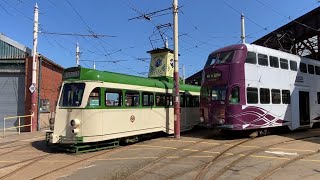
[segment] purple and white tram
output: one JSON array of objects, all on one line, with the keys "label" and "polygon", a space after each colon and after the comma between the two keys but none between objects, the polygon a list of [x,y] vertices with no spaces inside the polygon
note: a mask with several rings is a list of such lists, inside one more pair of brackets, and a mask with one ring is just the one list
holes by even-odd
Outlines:
[{"label": "purple and white tram", "polygon": [[260,46],[248,44],[239,44],[225,47],[217,50],[210,54],[203,70],[200,100],[200,120],[205,122],[208,125],[230,130],[242,130],[257,129],[262,130],[273,127],[287,126],[292,130],[300,128],[309,128],[320,121],[320,62],[310,59],[268,48]]}]

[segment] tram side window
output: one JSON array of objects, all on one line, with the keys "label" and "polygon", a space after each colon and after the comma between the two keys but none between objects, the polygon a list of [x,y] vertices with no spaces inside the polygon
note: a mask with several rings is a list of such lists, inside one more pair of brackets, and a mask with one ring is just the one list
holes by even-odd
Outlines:
[{"label": "tram side window", "polygon": [[280,104],[281,102],[280,90],[278,89],[273,89],[271,90],[272,98],[272,104]]},{"label": "tram side window", "polygon": [[257,104],[258,102],[258,89],[256,88],[248,87],[247,90],[247,103],[252,104]]},{"label": "tram side window", "polygon": [[180,107],[185,107],[185,98],[184,93],[180,93]]},{"label": "tram side window", "polygon": [[272,67],[279,68],[279,62],[278,57],[270,56],[270,66]]},{"label": "tram side window", "polygon": [[314,70],[315,72],[314,67],[313,65],[308,65],[308,73],[310,74],[314,74],[315,73]]},{"label": "tram side window", "polygon": [[320,103],[320,92],[317,92],[317,101],[319,105]]},{"label": "tram side window", "polygon": [[263,54],[258,54],[258,64],[264,66],[268,66],[268,56]]},{"label": "tram side window", "polygon": [[126,106],[138,106],[140,105],[139,100],[139,92],[135,91],[127,91],[125,94],[125,100]]},{"label": "tram side window", "polygon": [[270,90],[265,88],[260,88],[260,103],[263,104],[269,104],[270,102]]},{"label": "tram side window", "polygon": [[171,94],[167,94],[166,97],[166,106],[172,106],[173,104],[173,98]]},{"label": "tram side window", "polygon": [[290,104],[291,100],[290,102],[290,91],[288,90],[282,90],[282,103],[285,104]]},{"label": "tram side window", "polygon": [[199,107],[199,103],[200,105],[199,100],[199,96],[193,96],[193,103],[194,107]]},{"label": "tram side window", "polygon": [[315,66],[315,73],[316,75],[320,75],[320,67],[319,66]]},{"label": "tram side window", "polygon": [[142,92],[142,105],[145,106],[153,106],[154,104],[154,97],[153,93],[147,92]]},{"label": "tram side window", "polygon": [[101,106],[100,105],[100,88],[96,88],[94,89],[93,89],[89,96],[88,101],[88,106],[95,107]]},{"label": "tram side window", "polygon": [[280,58],[280,65],[281,69],[288,69],[288,61],[289,60],[285,59]]},{"label": "tram side window", "polygon": [[300,63],[300,71],[303,73],[307,73],[307,65],[304,63]]},{"label": "tram side window", "polygon": [[122,106],[122,91],[120,90],[106,90],[105,93],[105,105],[108,106]]},{"label": "tram side window", "polygon": [[197,96],[187,95],[186,98],[186,107],[199,107],[199,96]]},{"label": "tram side window", "polygon": [[192,96],[188,95],[186,97],[186,107],[193,107],[193,103]]},{"label": "tram side window", "polygon": [[297,62],[293,61],[290,60],[290,69],[293,71],[297,71]]},{"label": "tram side window", "polygon": [[246,63],[255,64],[256,64],[257,60],[256,59],[256,53],[252,52],[248,52],[247,55],[247,57],[245,61]]},{"label": "tram side window", "polygon": [[166,95],[161,93],[157,93],[155,97],[156,97],[156,106],[166,106]]},{"label": "tram side window", "polygon": [[238,87],[233,87],[230,93],[229,100],[230,103],[233,104],[238,104],[240,102],[239,93],[239,87],[237,86]]}]

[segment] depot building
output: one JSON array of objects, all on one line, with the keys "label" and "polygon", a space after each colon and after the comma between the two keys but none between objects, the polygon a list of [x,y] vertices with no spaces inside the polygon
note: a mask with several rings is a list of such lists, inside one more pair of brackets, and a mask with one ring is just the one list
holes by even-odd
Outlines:
[{"label": "depot building", "polygon": [[[57,103],[62,79],[63,67],[41,55],[38,58],[37,64],[38,72],[40,72],[41,76],[37,73],[37,82],[40,83],[40,88],[31,86],[32,78],[32,53],[31,49],[9,38],[2,34],[0,34],[0,128],[3,129],[4,124],[3,122],[5,117],[5,127],[8,128],[16,126],[19,124],[17,116],[22,116],[20,119],[22,125],[30,124],[31,118],[26,116],[31,115],[31,109],[32,105],[31,100],[32,93],[36,93],[38,101],[35,105],[37,110],[33,116],[33,123],[32,130],[37,130],[37,127],[41,129],[49,127],[49,119],[54,116],[55,107]],[[26,131],[30,130],[30,127],[22,129]],[[16,131],[17,129],[12,128],[11,131]],[[7,120],[8,116],[13,118]]]}]

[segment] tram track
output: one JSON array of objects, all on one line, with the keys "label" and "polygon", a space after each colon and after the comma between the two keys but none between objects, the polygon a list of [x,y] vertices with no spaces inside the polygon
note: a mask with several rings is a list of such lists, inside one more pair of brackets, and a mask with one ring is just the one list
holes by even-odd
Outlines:
[{"label": "tram track", "polygon": [[68,164],[61,167],[56,168],[54,169],[32,178],[30,179],[33,180],[40,179],[62,170],[72,166],[86,161],[100,156],[105,155],[109,153],[112,153],[121,152],[126,150],[130,147],[128,146],[124,146],[126,147],[119,146],[118,148],[110,149],[111,150],[106,150],[97,154],[84,158],[74,162]]},{"label": "tram track", "polygon": [[[191,144],[186,145],[178,148],[166,154],[159,157],[155,160],[150,163],[149,163],[128,176],[124,179],[130,180],[128,179],[139,179],[145,176],[149,173],[150,173],[151,175],[154,170],[158,170],[162,168],[167,166],[169,164],[164,164],[153,167],[152,166],[167,158],[176,153],[180,151],[196,145],[199,144],[204,143],[208,139],[212,137],[213,136],[208,136],[203,138],[203,140],[195,142]],[[204,149],[191,151],[191,152],[184,155],[180,156],[176,158],[172,158],[169,163],[173,161],[177,161],[181,159],[189,156],[193,154],[205,151],[214,148],[211,146]],[[139,173],[140,173],[148,168],[151,167],[153,168],[147,170],[149,171],[147,172],[139,175]],[[223,144],[230,144],[230,142],[226,143]],[[231,142],[232,143],[235,141]]]},{"label": "tram track", "polygon": [[194,179],[196,180],[203,179],[206,174],[211,166],[214,164],[217,159],[219,159],[219,158],[230,150],[234,148],[239,146],[240,145],[248,142],[256,138],[249,138],[251,139],[247,139],[240,142],[236,144],[231,146],[228,148],[224,150],[216,156],[203,168],[201,170],[196,176]]},{"label": "tram track", "polygon": [[[213,176],[209,177],[209,180],[214,180],[218,178],[237,164],[247,158],[254,154],[265,150],[274,146],[292,142],[300,140],[307,139],[313,137],[319,137],[319,135],[315,135],[311,136],[303,137],[291,140],[284,141],[277,143],[269,145],[253,150],[249,150],[249,152],[245,154],[244,154],[239,158],[226,165],[216,173]],[[261,176],[262,179],[265,173],[266,176],[270,173],[286,165],[286,163],[284,163],[283,165],[277,166],[276,165],[275,169],[273,168],[269,171],[264,172]],[[300,159],[303,158],[303,155],[300,156],[302,157],[298,156],[298,157],[293,159],[292,162],[290,159],[287,163],[289,163],[289,164],[294,162]],[[318,150],[317,152],[309,153],[309,156],[313,155],[318,153]],[[200,179],[196,177],[195,179]]]},{"label": "tram track", "polygon": [[275,166],[268,170],[264,172],[254,179],[255,180],[263,180],[267,178],[273,174],[275,172],[281,168],[283,168],[295,162],[304,158],[309,157],[316,154],[320,153],[320,150],[318,150],[318,151],[310,153],[304,154],[289,160],[282,163],[276,166]]}]

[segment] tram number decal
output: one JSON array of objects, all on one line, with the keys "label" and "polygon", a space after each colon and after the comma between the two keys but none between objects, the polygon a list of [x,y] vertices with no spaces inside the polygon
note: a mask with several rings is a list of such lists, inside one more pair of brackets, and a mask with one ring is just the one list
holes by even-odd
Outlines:
[{"label": "tram number decal", "polygon": [[135,120],[135,116],[133,114],[130,118],[130,121],[133,123]]}]

